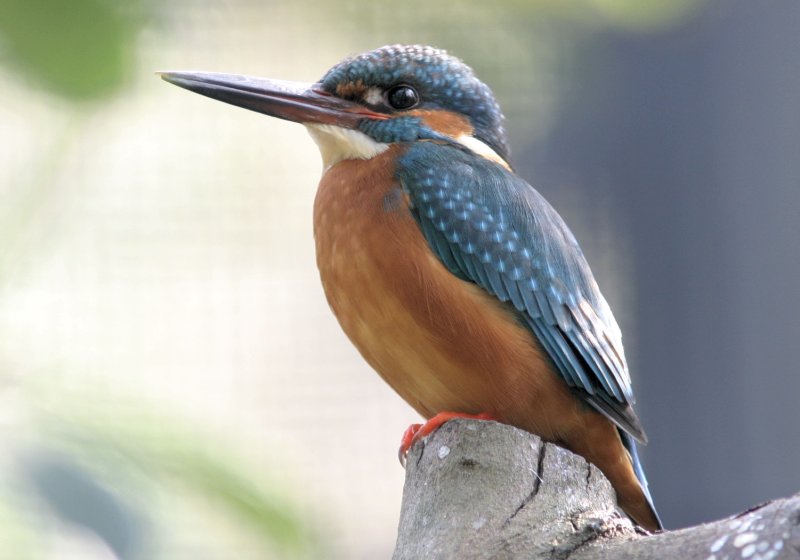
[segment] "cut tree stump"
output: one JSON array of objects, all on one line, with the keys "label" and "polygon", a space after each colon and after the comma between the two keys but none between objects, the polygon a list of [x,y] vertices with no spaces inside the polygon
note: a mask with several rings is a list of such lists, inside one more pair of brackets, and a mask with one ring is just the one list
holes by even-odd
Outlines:
[{"label": "cut tree stump", "polygon": [[491,421],[452,420],[412,447],[407,460],[404,493],[394,560],[456,559],[461,560],[496,559],[554,560],[641,559],[719,560],[741,558],[748,560],[800,559],[800,495],[762,504],[731,518],[689,528],[652,535],[633,525],[617,508],[613,489],[600,470],[579,456],[517,428]]}]

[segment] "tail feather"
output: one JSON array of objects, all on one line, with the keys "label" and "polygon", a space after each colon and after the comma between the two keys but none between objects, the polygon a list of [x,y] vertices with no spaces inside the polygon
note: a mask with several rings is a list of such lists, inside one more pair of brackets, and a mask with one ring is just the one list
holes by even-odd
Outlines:
[{"label": "tail feather", "polygon": [[648,483],[637,451],[636,443],[631,435],[622,430],[618,430],[624,446],[630,455],[634,472],[638,480],[650,511],[644,513],[649,515],[650,519],[633,519],[638,523],[647,528],[653,530],[663,530],[663,525],[657,513],[648,487]]}]

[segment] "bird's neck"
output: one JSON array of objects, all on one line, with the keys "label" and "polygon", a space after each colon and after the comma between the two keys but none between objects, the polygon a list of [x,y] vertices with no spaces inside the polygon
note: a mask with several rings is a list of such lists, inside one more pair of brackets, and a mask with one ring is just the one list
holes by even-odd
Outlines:
[{"label": "bird's neck", "polygon": [[319,148],[323,162],[323,172],[327,171],[337,163],[345,160],[354,159],[368,160],[388,149],[389,145],[377,142],[365,134],[357,130],[343,128],[335,125],[315,124],[307,124],[306,127]]}]

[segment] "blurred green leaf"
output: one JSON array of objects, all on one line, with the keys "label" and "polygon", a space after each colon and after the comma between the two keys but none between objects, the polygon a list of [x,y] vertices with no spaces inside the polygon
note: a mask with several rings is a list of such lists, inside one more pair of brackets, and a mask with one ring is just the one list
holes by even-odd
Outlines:
[{"label": "blurred green leaf", "polygon": [[[257,469],[238,454],[234,447],[199,433],[176,418],[157,414],[144,402],[126,397],[100,399],[74,395],[67,396],[61,392],[57,403],[47,398],[40,402],[48,412],[39,417],[39,431],[68,456],[78,460],[108,485],[126,488],[139,472],[144,474],[162,489],[177,485],[188,491],[189,495],[203,498],[200,503],[212,503],[214,511],[233,521],[242,533],[253,535],[262,541],[266,549],[279,549],[282,558],[305,559],[319,557],[324,548],[321,537],[299,511],[292,496],[272,482],[261,464]],[[133,417],[120,414],[119,410],[136,410]]]},{"label": "blurred green leaf", "polygon": [[13,552],[13,557],[18,560],[36,560],[44,557],[41,535],[20,512],[20,507],[21,500],[18,489],[12,484],[7,472],[0,472],[0,537],[1,549],[3,553]]},{"label": "blurred green leaf", "polygon": [[144,20],[141,11],[143,5],[135,0],[120,2],[109,0],[3,0],[0,5],[0,60],[24,74],[49,91],[73,100],[91,100],[111,95],[121,87],[134,58],[134,40]]}]

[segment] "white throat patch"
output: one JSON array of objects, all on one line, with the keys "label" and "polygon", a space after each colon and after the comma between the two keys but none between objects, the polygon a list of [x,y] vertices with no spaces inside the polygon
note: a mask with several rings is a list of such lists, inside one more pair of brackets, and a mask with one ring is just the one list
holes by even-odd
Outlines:
[{"label": "white throat patch", "polygon": [[323,173],[338,162],[349,159],[370,159],[388,149],[388,144],[377,142],[362,132],[333,125],[310,123],[305,125],[314,140],[318,146],[323,160]]},{"label": "white throat patch", "polygon": [[[310,123],[305,125],[311,136],[319,147],[323,162],[323,173],[339,162],[348,159],[370,159],[388,149],[389,144],[377,142],[362,132],[333,125]],[[480,140],[470,135],[462,135],[453,139],[476,154],[497,163],[510,170],[509,164],[490,147]]]}]

